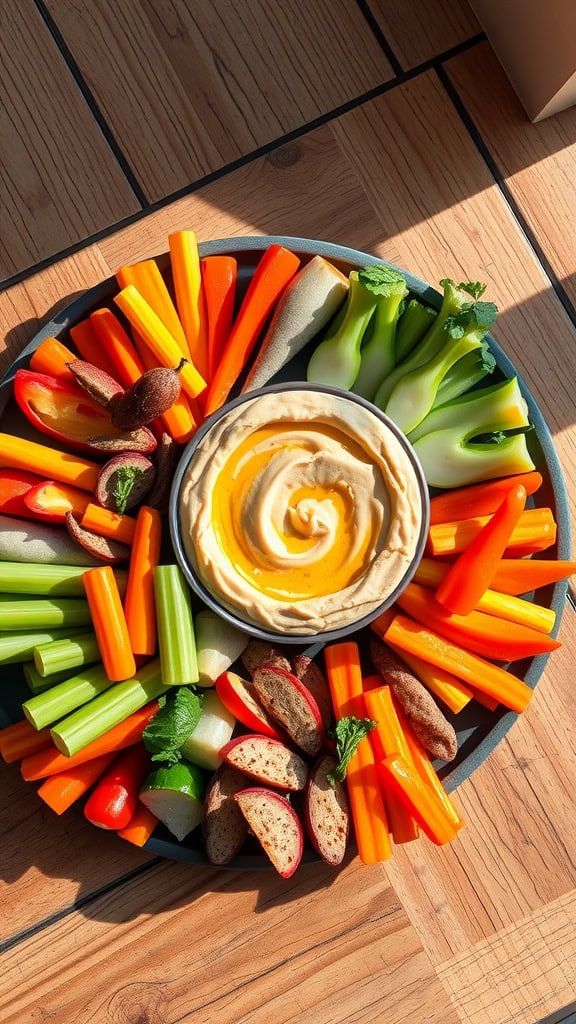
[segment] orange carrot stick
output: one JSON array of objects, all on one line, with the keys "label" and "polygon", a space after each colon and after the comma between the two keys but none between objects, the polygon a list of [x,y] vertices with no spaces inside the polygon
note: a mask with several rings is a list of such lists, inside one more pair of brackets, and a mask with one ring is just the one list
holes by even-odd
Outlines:
[{"label": "orange carrot stick", "polygon": [[84,795],[88,790],[104,773],[116,757],[115,753],[102,755],[92,760],[48,777],[38,789],[38,796],[59,816],[72,806],[74,802]]},{"label": "orange carrot stick", "polygon": [[67,366],[68,362],[76,359],[76,355],[56,338],[46,338],[33,353],[30,360],[29,367],[31,371],[42,373],[61,379],[74,380],[73,375]]},{"label": "orange carrot stick", "polygon": [[540,587],[555,583],[572,575],[576,574],[576,561],[514,558],[506,558],[501,560],[496,570],[492,583],[492,589],[501,592],[511,595],[525,594]]},{"label": "orange carrot stick", "polygon": [[436,797],[425,785],[414,765],[397,753],[385,758],[379,765],[381,777],[403,801],[422,829],[436,845],[443,845],[456,837],[457,829]]},{"label": "orange carrot stick", "polygon": [[488,661],[444,639],[437,634],[425,628],[404,615],[398,614],[385,635],[385,639],[402,651],[414,654],[437,666],[445,668],[459,678],[518,713],[525,710],[534,694],[531,688],[511,673]]},{"label": "orange carrot stick", "polygon": [[199,256],[196,235],[192,230],[172,232],[168,237],[171,259],[172,274],[178,312],[186,338],[189,355],[203,377],[208,380],[207,316],[201,277]]},{"label": "orange carrot stick", "polygon": [[97,336],[92,323],[89,318],[81,322],[70,328],[70,337],[83,360],[102,369],[114,377],[114,369],[103,348]]},{"label": "orange carrot stick", "polygon": [[211,380],[221,359],[231,331],[234,315],[237,275],[237,261],[233,257],[213,255],[202,259],[200,264],[203,290],[205,300],[207,323],[208,379]]},{"label": "orange carrot stick", "polygon": [[26,718],[0,730],[0,755],[6,763],[13,763],[41,750],[51,745],[50,728],[36,730]]},{"label": "orange carrot stick", "polygon": [[24,438],[5,433],[0,433],[0,466],[32,471],[44,478],[74,485],[79,488],[93,492],[96,487],[100,465],[77,455],[66,453]]},{"label": "orange carrot stick", "polygon": [[116,513],[108,509],[93,503],[88,503],[82,515],[81,523],[82,527],[98,535],[113,539],[129,546],[133,543],[136,521],[134,517]]},{"label": "orange carrot stick", "polygon": [[292,252],[278,245],[272,245],[261,258],[255,271],[235,321],[220,361],[205,397],[205,414],[209,415],[224,403],[242,371],[245,367],[268,317],[285,288],[298,269],[300,261]]},{"label": "orange carrot stick", "polygon": [[[374,758],[368,737],[364,737],[359,744],[347,768],[346,782],[360,859],[365,863],[376,863],[389,858],[391,854],[388,822]],[[327,676],[336,718],[351,716],[365,718],[362,677],[358,645],[353,641],[327,646],[324,651]]]},{"label": "orange carrot stick", "polygon": [[[523,554],[544,550],[556,541],[556,525],[551,508],[524,509],[510,539],[506,557],[520,557],[519,551]],[[440,523],[430,527],[426,549],[428,554],[438,557],[449,557],[460,553],[465,550],[489,520],[491,516],[478,516],[469,519]]]},{"label": "orange carrot stick", "polygon": [[490,711],[495,711],[499,706],[500,702],[484,693],[480,690],[468,684],[468,686],[471,691],[473,699]]},{"label": "orange carrot stick", "polygon": [[392,699],[400,726],[409,752],[409,760],[411,760],[426,786],[433,790],[453,825],[458,829],[463,826],[463,822],[454,805],[448,796],[432,764],[431,759],[418,739],[393,693]]},{"label": "orange carrot stick", "polygon": [[528,496],[534,493],[542,486],[543,476],[535,470],[510,477],[485,482],[444,492],[432,498],[430,502],[430,525],[479,516],[489,515],[494,512],[512,485],[523,485]]},{"label": "orange carrot stick", "polygon": [[[151,350],[159,365],[171,368],[178,366],[182,356],[180,347],[155,312],[133,285],[128,285],[115,297],[115,301],[133,327],[144,340],[147,346]],[[186,362],[180,371],[180,379],[182,387],[188,396],[193,399],[203,392],[206,386],[205,381],[192,362]]]},{"label": "orange carrot stick", "polygon": [[127,388],[136,382],[144,373],[144,365],[133,343],[117,318],[110,309],[105,308],[94,311],[90,317],[90,322],[99,341],[114,369],[114,375],[118,382]]},{"label": "orange carrot stick", "polygon": [[165,282],[156,262],[151,259],[142,261],[127,267],[121,267],[116,274],[116,278],[122,289],[131,283],[142,296],[161,321],[166,329],[179,347],[180,355],[191,359],[191,354],[184,329]]},{"label": "orange carrot stick", "polygon": [[471,689],[449,672],[432,665],[415,656],[393,648],[396,652],[426,687],[447,706],[452,713],[457,714],[469,703],[473,696]]},{"label": "orange carrot stick", "polygon": [[[369,737],[376,762],[380,761],[389,754],[398,753],[410,761],[411,757],[409,747],[401,727],[392,698],[392,691],[388,685],[367,689],[364,694],[365,707],[369,717],[377,722],[376,727],[370,732]],[[397,845],[413,841],[419,837],[418,824],[393,789],[384,792],[384,798],[389,817],[393,841]]]},{"label": "orange carrot stick", "polygon": [[158,510],[146,506],[141,506],[137,518],[128,573],[128,581],[124,607],[132,651],[136,655],[151,655],[155,653],[157,642],[156,617],[156,607],[154,589],[154,569],[159,564],[162,535],[162,520]]},{"label": "orange carrot stick", "polygon": [[152,834],[159,820],[140,802],[129,824],[117,832],[117,835],[129,842],[139,847],[143,847]]},{"label": "orange carrot stick", "polygon": [[24,758],[21,765],[22,776],[27,781],[33,781],[53,775],[93,760],[101,755],[113,753],[124,749],[138,742],[141,738],[144,728],[159,709],[158,701],[154,700],[136,712],[73,755],[68,756],[60,752],[54,745]]},{"label": "orange carrot stick", "polygon": [[100,566],[83,574],[83,582],[97,640],[105,670],[109,679],[116,681],[129,679],[136,673],[136,663],[130,645],[128,630],[117,583],[111,566]]}]

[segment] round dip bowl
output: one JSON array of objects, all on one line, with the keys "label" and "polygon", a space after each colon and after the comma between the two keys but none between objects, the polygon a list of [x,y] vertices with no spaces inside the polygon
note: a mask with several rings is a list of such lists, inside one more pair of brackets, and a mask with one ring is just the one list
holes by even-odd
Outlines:
[{"label": "round dip bowl", "polygon": [[177,561],[197,598],[228,622],[258,639],[283,644],[337,641],[366,626],[391,605],[411,580],[423,553],[429,522],[429,495],[422,468],[409,442],[387,416],[361,397],[334,387],[294,382],[257,389],[231,401],[206,420],[183,452],[172,486],[169,515],[171,537]]}]

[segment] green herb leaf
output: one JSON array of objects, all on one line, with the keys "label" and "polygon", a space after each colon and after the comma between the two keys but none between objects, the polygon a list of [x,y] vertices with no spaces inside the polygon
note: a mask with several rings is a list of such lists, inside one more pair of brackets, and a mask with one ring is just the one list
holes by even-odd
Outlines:
[{"label": "green herb leaf", "polygon": [[474,299],[478,300],[485,292],[487,285],[480,282],[460,282],[457,286],[459,290],[464,291],[472,295]]},{"label": "green herb leaf", "polygon": [[120,466],[116,472],[117,481],[113,494],[116,504],[117,510],[121,515],[126,511],[128,499],[134,486],[145,475],[141,468],[133,466]]},{"label": "green herb leaf", "polygon": [[464,304],[458,313],[447,317],[444,329],[452,339],[457,340],[463,337],[468,330],[482,329],[486,331],[493,325],[497,317],[498,309],[494,303],[488,302],[474,302]]},{"label": "green herb leaf", "polygon": [[158,712],[145,728],[142,736],[145,747],[152,755],[151,760],[165,762],[171,765],[177,763],[181,758],[180,748],[194,730],[201,716],[203,704],[203,695],[195,693],[192,689],[183,686],[174,688],[174,692],[166,695]]},{"label": "green herb leaf", "polygon": [[406,281],[402,274],[394,268],[379,264],[364,268],[358,271],[358,281],[371,293],[378,296],[389,297],[393,295],[403,294],[407,293]]},{"label": "green herb leaf", "polygon": [[334,784],[345,779],[347,767],[359,744],[377,724],[373,719],[359,719],[353,716],[346,716],[338,720],[334,728],[327,734],[336,741],[336,752],[338,763],[334,771],[328,774],[327,778],[330,783]]}]

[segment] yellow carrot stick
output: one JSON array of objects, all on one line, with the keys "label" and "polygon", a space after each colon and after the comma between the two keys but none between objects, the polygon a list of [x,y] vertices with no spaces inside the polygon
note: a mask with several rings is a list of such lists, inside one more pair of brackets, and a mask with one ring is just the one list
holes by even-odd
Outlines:
[{"label": "yellow carrot stick", "polygon": [[48,446],[6,433],[0,433],[0,466],[32,471],[41,477],[63,483],[72,484],[82,489],[90,491],[95,491],[100,466],[95,463],[80,456],[56,450]]},{"label": "yellow carrot stick", "polygon": [[148,259],[129,266],[123,266],[116,272],[116,278],[121,288],[133,285],[157,315],[180,348],[181,354],[187,358],[191,358],[191,354],[189,349],[185,332],[163,277],[155,260]]},{"label": "yellow carrot stick", "polygon": [[[128,285],[115,298],[116,303],[157,359],[159,365],[170,368],[177,367],[182,357],[180,347],[168,331],[158,316],[133,285]],[[180,372],[180,378],[183,389],[190,398],[195,399],[206,388],[206,383],[192,362],[186,362]]]},{"label": "yellow carrot stick", "polygon": [[434,666],[415,656],[390,645],[426,687],[440,699],[454,714],[458,714],[470,701],[473,697],[472,689],[455,676],[438,666]]},{"label": "yellow carrot stick", "polygon": [[84,528],[98,535],[113,539],[130,546],[133,541],[136,524],[136,518],[114,512],[108,509],[89,502],[83,513],[80,525]]},{"label": "yellow carrot stick", "polygon": [[204,378],[208,381],[208,339],[206,311],[202,287],[200,261],[196,235],[192,230],[171,233],[168,237],[171,257],[172,273],[178,311],[185,333],[191,358]]}]

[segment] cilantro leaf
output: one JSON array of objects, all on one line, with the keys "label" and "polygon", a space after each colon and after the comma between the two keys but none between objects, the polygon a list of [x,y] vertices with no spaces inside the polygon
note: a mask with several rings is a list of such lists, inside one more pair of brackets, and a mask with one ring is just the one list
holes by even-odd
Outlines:
[{"label": "cilantro leaf", "polygon": [[188,687],[176,687],[160,701],[160,709],[144,730],[142,738],[146,748],[152,755],[151,760],[166,762],[170,765],[177,763],[182,757],[180,748],[194,730],[200,718],[203,705],[203,695],[195,693]]},{"label": "cilantro leaf", "polygon": [[345,779],[347,767],[359,744],[377,724],[373,719],[359,719],[353,716],[345,716],[337,721],[335,726],[327,735],[336,741],[336,754],[338,761],[335,770],[327,775],[328,782],[334,783]]},{"label": "cilantro leaf", "polygon": [[145,475],[141,468],[130,465],[128,466],[120,466],[116,472],[116,485],[113,494],[116,503],[117,511],[122,515],[126,510],[128,500],[134,486]]},{"label": "cilantro leaf", "polygon": [[407,293],[406,281],[402,274],[394,268],[381,264],[366,267],[358,271],[358,280],[368,291],[377,296],[388,297],[395,295],[402,295]]},{"label": "cilantro leaf", "polygon": [[459,290],[469,293],[474,299],[478,300],[485,292],[487,285],[481,282],[460,282],[457,286]]}]

